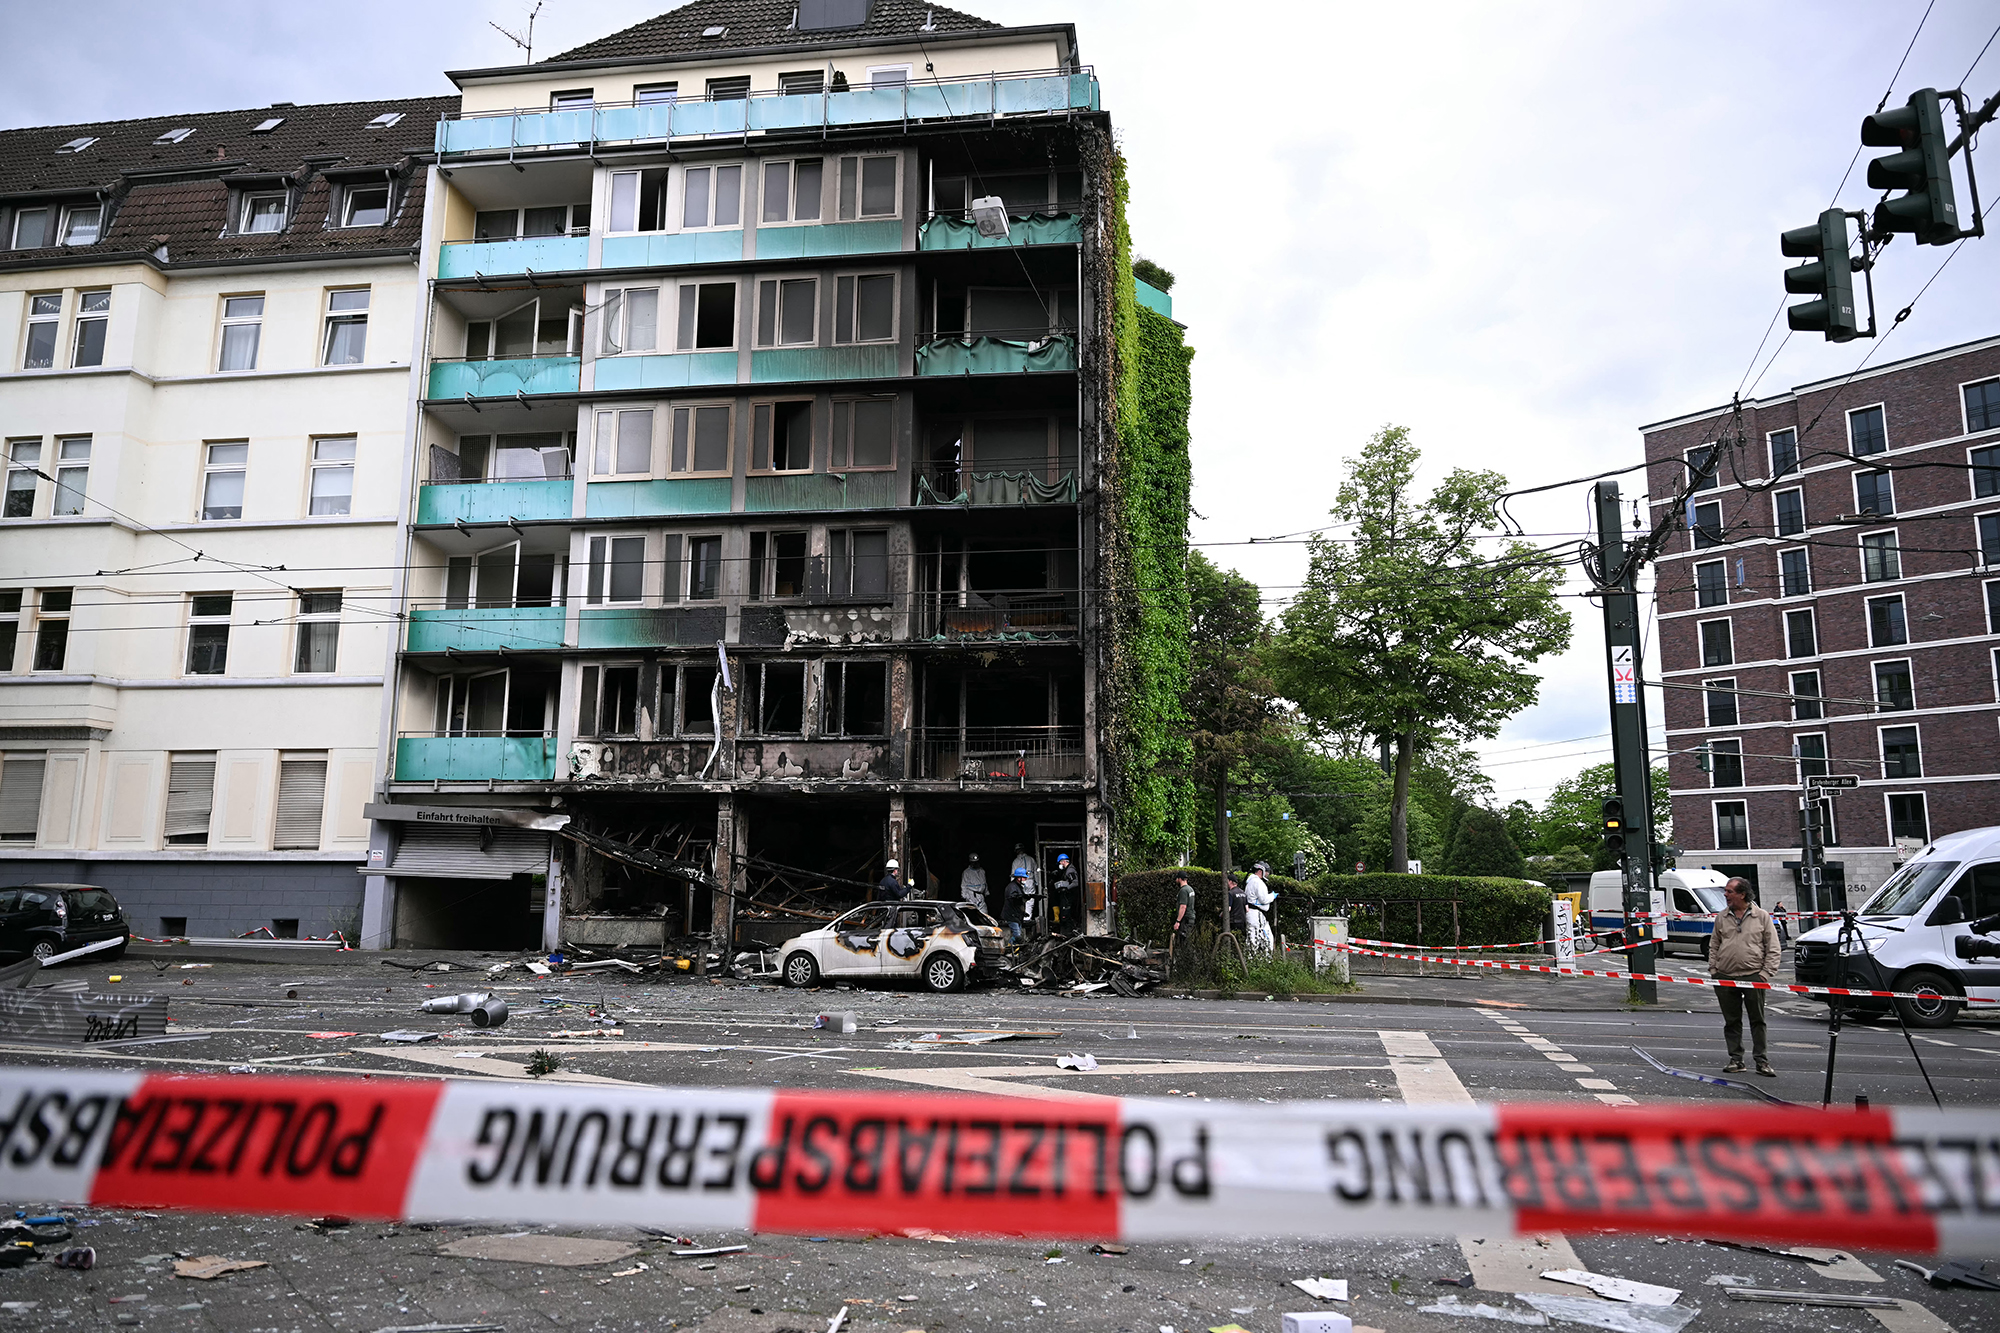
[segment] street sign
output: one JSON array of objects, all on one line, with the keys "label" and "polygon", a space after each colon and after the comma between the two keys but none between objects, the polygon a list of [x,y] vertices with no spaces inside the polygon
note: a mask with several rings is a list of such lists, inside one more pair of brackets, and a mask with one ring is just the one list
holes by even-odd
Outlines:
[{"label": "street sign", "polygon": [[1858,776],[1853,774],[1817,774],[1806,777],[1809,786],[1825,788],[1857,788],[1859,781]]}]

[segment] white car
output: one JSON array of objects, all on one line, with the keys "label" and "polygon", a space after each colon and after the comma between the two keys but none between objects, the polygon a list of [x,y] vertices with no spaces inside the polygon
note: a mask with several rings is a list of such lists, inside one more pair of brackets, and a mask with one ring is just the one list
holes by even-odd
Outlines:
[{"label": "white car", "polygon": [[786,984],[801,988],[818,985],[822,977],[856,980],[881,977],[919,977],[932,992],[949,992],[963,987],[971,977],[988,975],[997,970],[1005,958],[1004,934],[998,924],[983,912],[962,902],[939,900],[865,903],[823,927],[790,939],[780,949],[780,972]]}]

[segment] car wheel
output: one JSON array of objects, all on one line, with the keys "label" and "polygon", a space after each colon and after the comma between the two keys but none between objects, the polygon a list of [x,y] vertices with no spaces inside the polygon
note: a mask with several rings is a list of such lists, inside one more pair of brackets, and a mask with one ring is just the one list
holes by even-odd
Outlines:
[{"label": "car wheel", "polygon": [[946,993],[956,990],[963,984],[964,972],[956,958],[946,953],[937,953],[924,962],[921,973],[926,989],[934,993]]},{"label": "car wheel", "polygon": [[1962,1003],[1962,992],[1956,983],[1941,973],[1925,969],[1904,973],[1896,982],[1895,989],[1913,993],[1919,998],[1894,1000],[1906,1025],[1923,1028],[1942,1028],[1951,1026]]},{"label": "car wheel", "polygon": [[811,955],[803,952],[795,952],[786,958],[783,968],[783,977],[787,985],[799,989],[809,988],[817,984],[819,977],[819,967]]},{"label": "car wheel", "polygon": [[33,957],[40,961],[45,962],[56,954],[56,949],[50,941],[40,940],[34,944],[31,951]]},{"label": "car wheel", "polygon": [[128,936],[113,948],[105,951],[102,956],[107,960],[116,960],[122,958],[125,954],[130,941]]}]

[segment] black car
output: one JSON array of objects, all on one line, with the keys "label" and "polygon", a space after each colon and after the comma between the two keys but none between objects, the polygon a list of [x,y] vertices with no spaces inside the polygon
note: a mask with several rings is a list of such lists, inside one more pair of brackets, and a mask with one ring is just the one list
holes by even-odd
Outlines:
[{"label": "black car", "polygon": [[129,923],[116,899],[105,889],[82,884],[37,884],[0,888],[0,955],[15,957],[30,955],[44,959],[111,938],[119,943],[88,956],[95,960],[116,959],[124,953],[130,937]]}]

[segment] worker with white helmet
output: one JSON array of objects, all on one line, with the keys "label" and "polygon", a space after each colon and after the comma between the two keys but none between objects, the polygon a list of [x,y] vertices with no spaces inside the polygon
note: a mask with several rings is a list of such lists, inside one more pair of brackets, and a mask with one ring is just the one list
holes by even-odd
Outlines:
[{"label": "worker with white helmet", "polygon": [[886,862],[885,873],[878,885],[879,897],[884,900],[899,901],[907,897],[908,889],[901,877],[899,864],[896,859],[891,858]]}]

